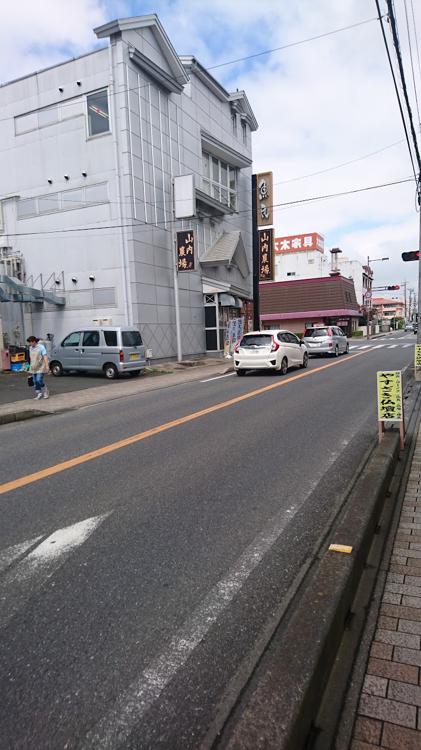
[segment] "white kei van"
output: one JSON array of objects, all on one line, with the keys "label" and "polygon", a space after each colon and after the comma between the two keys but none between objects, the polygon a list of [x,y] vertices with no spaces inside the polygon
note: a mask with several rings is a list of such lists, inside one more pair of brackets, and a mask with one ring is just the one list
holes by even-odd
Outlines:
[{"label": "white kei van", "polygon": [[145,350],[139,330],[134,327],[112,327],[93,326],[71,332],[62,340],[60,344],[52,347],[50,358],[50,371],[55,376],[61,376],[65,371],[103,372],[107,379],[116,379],[120,373],[127,372],[134,376],[139,375],[146,365]]}]

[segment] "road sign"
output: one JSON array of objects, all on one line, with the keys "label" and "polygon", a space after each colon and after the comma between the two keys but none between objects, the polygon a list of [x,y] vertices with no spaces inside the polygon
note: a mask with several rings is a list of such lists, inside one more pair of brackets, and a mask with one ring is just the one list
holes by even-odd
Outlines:
[{"label": "road sign", "polygon": [[379,421],[403,421],[402,381],[401,371],[377,371],[377,378],[378,412],[378,417]]}]

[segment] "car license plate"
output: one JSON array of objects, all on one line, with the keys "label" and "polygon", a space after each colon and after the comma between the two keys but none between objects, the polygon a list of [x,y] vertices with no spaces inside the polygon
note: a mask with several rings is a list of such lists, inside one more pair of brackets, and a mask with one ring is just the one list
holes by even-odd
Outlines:
[{"label": "car license plate", "polygon": [[139,359],[139,355],[136,353],[131,353],[130,356],[130,360],[135,360]]}]

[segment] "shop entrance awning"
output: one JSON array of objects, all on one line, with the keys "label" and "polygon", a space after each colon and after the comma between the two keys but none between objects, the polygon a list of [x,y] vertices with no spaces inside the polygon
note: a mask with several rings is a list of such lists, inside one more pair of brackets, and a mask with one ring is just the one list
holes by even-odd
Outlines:
[{"label": "shop entrance awning", "polygon": [[218,266],[237,267],[242,277],[245,278],[249,275],[250,270],[244,245],[240,231],[233,231],[231,232],[224,232],[206,252],[204,256],[199,260],[202,267],[214,267]]}]

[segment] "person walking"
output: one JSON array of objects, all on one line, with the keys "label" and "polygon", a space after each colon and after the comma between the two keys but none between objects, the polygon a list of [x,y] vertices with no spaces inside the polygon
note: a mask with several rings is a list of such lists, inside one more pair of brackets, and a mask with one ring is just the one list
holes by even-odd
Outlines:
[{"label": "person walking", "polygon": [[47,387],[44,382],[44,374],[49,371],[49,362],[46,347],[34,336],[30,336],[26,339],[30,347],[30,373],[32,374],[35,391],[35,399],[49,398],[49,392]]}]

